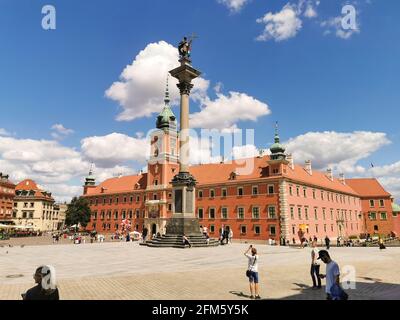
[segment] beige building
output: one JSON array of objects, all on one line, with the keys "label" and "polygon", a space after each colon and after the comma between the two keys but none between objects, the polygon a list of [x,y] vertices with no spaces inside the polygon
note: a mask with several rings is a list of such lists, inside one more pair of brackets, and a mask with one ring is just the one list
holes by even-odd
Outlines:
[{"label": "beige building", "polygon": [[16,186],[15,191],[13,217],[13,221],[16,225],[25,226],[40,231],[56,231],[65,218],[65,205],[54,204],[56,203],[50,192],[44,191],[38,188],[37,184],[33,180],[27,179],[22,181]]}]

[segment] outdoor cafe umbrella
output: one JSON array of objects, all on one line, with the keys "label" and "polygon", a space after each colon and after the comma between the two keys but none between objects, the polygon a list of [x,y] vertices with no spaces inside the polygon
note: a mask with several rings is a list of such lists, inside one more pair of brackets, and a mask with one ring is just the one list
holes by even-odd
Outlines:
[{"label": "outdoor cafe umbrella", "polygon": [[15,227],[16,226],[10,225],[0,224],[0,229],[11,229]]}]

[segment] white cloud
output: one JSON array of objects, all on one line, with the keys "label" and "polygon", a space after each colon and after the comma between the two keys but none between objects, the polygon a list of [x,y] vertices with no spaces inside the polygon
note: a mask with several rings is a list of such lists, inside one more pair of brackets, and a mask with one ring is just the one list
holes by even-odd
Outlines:
[{"label": "white cloud", "polygon": [[276,42],[286,40],[290,38],[295,37],[302,27],[302,21],[299,17],[299,11],[296,5],[288,3],[282,9],[282,10],[274,14],[271,11],[264,15],[264,17],[257,19],[257,23],[265,24],[265,26],[262,34],[257,37],[256,40],[261,41],[267,41],[274,38]]},{"label": "white cloud", "polygon": [[400,175],[396,175],[396,176],[389,177],[383,176],[385,177],[377,177],[379,181],[386,190],[387,191],[392,194],[392,195],[395,199],[395,202],[399,204],[400,202]]},{"label": "white cloud", "polygon": [[312,4],[308,4],[305,10],[304,15],[305,17],[310,18],[314,18],[318,16],[316,15],[318,15],[316,10],[315,9]]},{"label": "white cloud", "polygon": [[189,145],[190,145],[190,160],[189,160],[191,164],[197,164],[216,163],[222,160],[219,150],[216,150],[214,145],[212,143],[208,138],[202,138],[191,134]]},{"label": "white cloud", "polygon": [[232,150],[232,153],[233,159],[239,159],[250,158],[258,156],[260,153],[260,151],[255,145],[251,144],[246,144],[248,145],[238,146],[234,146]]},{"label": "white cloud", "polygon": [[341,172],[352,174],[361,174],[365,172],[365,168],[356,164],[359,160],[367,158],[374,152],[391,143],[385,133],[359,131],[351,133],[325,132],[310,132],[291,139],[285,143],[288,152],[293,154],[296,163],[304,163],[305,160],[312,160],[313,166],[317,169],[324,169],[331,167]]},{"label": "white cloud", "polygon": [[213,100],[207,98],[202,101],[203,106],[200,112],[192,113],[190,121],[190,127],[195,128],[224,129],[236,127],[236,122],[241,121],[256,121],[259,117],[267,115],[271,113],[268,105],[244,93],[230,92],[228,96],[217,92],[217,99]]},{"label": "white cloud", "polygon": [[320,23],[321,27],[325,28],[324,35],[330,35],[328,34],[334,33],[338,38],[345,39],[345,40],[349,39],[355,34],[360,33],[360,30],[358,24],[356,28],[347,30],[343,29],[342,24],[342,18],[343,17],[339,16],[338,17],[334,17],[329,19],[322,22]]},{"label": "white cloud", "polygon": [[[118,102],[123,110],[116,118],[120,121],[128,121],[143,117],[149,117],[162,110],[166,80],[168,72],[179,65],[178,49],[164,41],[159,42],[150,44],[136,56],[133,62],[124,69],[120,76],[120,81],[115,82],[107,90],[105,94],[109,98]],[[193,81],[194,87],[192,94],[192,98],[203,97],[209,86],[209,82],[202,78],[198,78]],[[179,93],[176,85],[178,81],[174,78],[170,77],[170,94],[173,105],[179,101]]]},{"label": "white cloud", "polygon": [[[10,175],[10,178],[15,184],[27,178],[32,179],[48,191],[53,193],[53,195],[57,201],[69,201],[73,196],[82,194],[82,185],[90,167],[90,162],[85,159],[80,152],[74,149],[63,146],[58,142],[45,140],[22,139],[18,139],[10,137],[0,137],[0,167],[2,172]],[[135,171],[123,163],[126,159],[126,154],[122,152],[119,161],[114,154],[114,166],[109,166],[105,168],[101,166],[102,161],[95,162],[96,166],[95,173],[98,183],[119,173],[126,174],[131,174]],[[141,147],[140,142],[136,145],[126,139],[128,148],[133,146],[137,146]],[[117,139],[112,142],[119,143],[124,143],[124,139]],[[111,145],[112,149],[115,150],[115,145]],[[93,142],[89,137],[87,141]],[[125,149],[121,146],[120,150]],[[95,138],[94,142],[98,142]]]},{"label": "white cloud", "polygon": [[62,124],[56,124],[51,127],[51,128],[53,131],[51,134],[52,137],[57,140],[61,140],[63,139],[74,132],[74,130],[65,128]]},{"label": "white cloud", "polygon": [[111,168],[125,161],[136,161],[140,163],[145,163],[149,150],[149,143],[146,138],[141,139],[135,138],[119,133],[113,133],[105,136],[97,136],[85,138],[81,142],[82,155],[88,160],[99,164],[105,168]]},{"label": "white cloud", "polygon": [[235,13],[241,11],[241,10],[246,4],[250,2],[250,0],[218,0],[218,2],[226,6],[231,12]]},{"label": "white cloud", "polygon": [[11,134],[6,130],[4,128],[0,128],[0,136],[10,136]]}]

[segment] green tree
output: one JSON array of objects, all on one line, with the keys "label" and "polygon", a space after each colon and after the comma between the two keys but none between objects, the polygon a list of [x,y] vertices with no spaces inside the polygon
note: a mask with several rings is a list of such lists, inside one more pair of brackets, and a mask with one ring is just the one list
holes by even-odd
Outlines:
[{"label": "green tree", "polygon": [[71,202],[68,206],[66,213],[66,217],[65,224],[68,226],[76,225],[80,224],[82,227],[86,228],[87,225],[90,220],[91,214],[91,213],[88,201],[84,198],[80,197],[81,198],[75,197],[74,197]]}]

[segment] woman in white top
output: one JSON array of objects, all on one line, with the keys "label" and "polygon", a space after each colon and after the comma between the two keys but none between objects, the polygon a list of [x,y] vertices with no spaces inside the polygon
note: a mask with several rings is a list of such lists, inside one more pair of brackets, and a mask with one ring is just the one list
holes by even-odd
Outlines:
[{"label": "woman in white top", "polygon": [[[317,248],[317,242],[313,240],[312,244],[311,257],[311,268],[310,272],[313,283],[313,289],[317,289],[321,288],[321,280],[319,272],[320,272],[320,265],[317,259],[319,255],[319,251]],[[318,283],[318,287],[315,278],[316,276]]]},{"label": "woman in white top", "polygon": [[[258,269],[258,261],[259,257],[258,257],[256,248],[253,248],[251,244],[250,246],[244,254],[248,259],[248,269],[246,273],[249,279],[250,287],[251,299],[261,299],[259,295],[259,287],[258,282],[259,284]],[[248,253],[251,251],[251,254]]]}]

